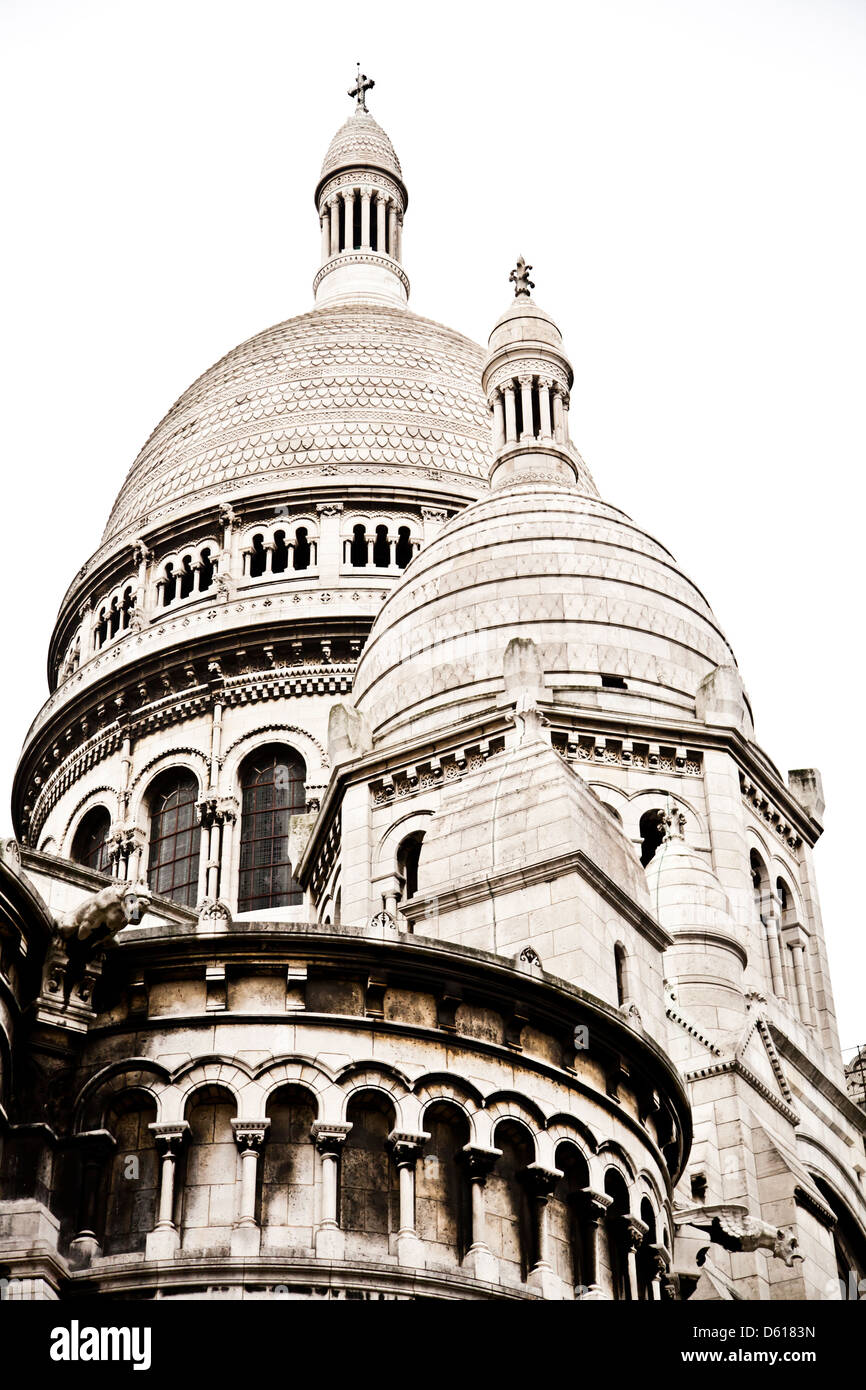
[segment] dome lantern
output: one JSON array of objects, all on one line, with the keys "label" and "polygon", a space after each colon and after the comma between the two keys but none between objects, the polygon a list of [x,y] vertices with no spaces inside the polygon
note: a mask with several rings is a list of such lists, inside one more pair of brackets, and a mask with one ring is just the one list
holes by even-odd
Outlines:
[{"label": "dome lantern", "polygon": [[532,299],[534,284],[529,277],[532,268],[521,256],[508,278],[515,286],[514,300],[495,326],[489,338],[489,353],[483,372],[482,384],[493,419],[493,463],[490,486],[497,488],[529,480],[555,482],[568,487],[584,483],[580,461],[569,440],[568,421],[569,394],[574,374],[563,347],[560,331],[551,318]]},{"label": "dome lantern", "polygon": [[321,265],[313,282],[316,306],[344,303],[368,303],[406,306],[410,285],[402,266],[402,223],[408,200],[400,164],[388,135],[368,112],[365,95],[376,83],[361,72],[359,63],[355,85],[347,94],[356,101],[354,113],[338,130],[327,150],[315,196],[321,231]]}]

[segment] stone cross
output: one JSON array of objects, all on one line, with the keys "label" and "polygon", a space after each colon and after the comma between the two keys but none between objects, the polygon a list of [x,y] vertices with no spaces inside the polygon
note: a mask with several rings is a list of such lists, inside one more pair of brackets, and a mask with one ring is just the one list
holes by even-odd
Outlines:
[{"label": "stone cross", "polygon": [[360,68],[360,62],[358,66],[356,83],[355,87],[348,92],[348,95],[355,98],[359,110],[367,111],[365,97],[366,92],[375,86],[374,80],[368,78],[366,74],[362,74]]},{"label": "stone cross", "polygon": [[509,281],[515,283],[515,297],[522,295],[529,296],[531,290],[536,287],[529,277],[529,273],[532,269],[532,265],[527,265],[522,256],[518,258],[516,267],[510,272]]}]

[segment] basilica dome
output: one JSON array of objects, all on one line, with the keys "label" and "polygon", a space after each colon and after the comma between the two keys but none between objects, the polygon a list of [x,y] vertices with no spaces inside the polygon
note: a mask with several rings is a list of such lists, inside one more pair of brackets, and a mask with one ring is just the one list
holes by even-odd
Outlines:
[{"label": "basilica dome", "polygon": [[512,636],[528,637],[537,645],[551,697],[565,704],[676,719],[695,718],[695,695],[702,680],[718,666],[731,666],[734,657],[704,597],[678,567],[669,552],[618,509],[580,490],[533,481],[497,490],[457,515],[415,560],[379,612],[355,676],[355,699],[379,740],[398,740],[410,730],[426,732],[496,707],[503,693],[503,656]]},{"label": "basilica dome", "polygon": [[319,308],[274,326],[238,346],[203,374],[180,398],[156,428],[129,471],[112,510],[103,539],[106,543],[122,532],[159,518],[163,513],[216,496],[233,498],[262,488],[374,465],[401,466],[416,476],[458,475],[485,484],[489,468],[489,418],[480,384],[482,349],[463,335],[400,307],[355,304]]}]

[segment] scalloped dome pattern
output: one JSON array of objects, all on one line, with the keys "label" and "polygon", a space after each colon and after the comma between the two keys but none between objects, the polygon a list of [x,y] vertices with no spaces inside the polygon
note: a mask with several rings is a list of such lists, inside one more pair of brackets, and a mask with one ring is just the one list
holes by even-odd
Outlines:
[{"label": "scalloped dome pattern", "polygon": [[[355,703],[370,721],[375,741],[387,744],[412,733],[430,733],[496,707],[503,690],[503,658],[510,638],[520,635],[536,642],[549,687],[565,702],[624,715],[695,718],[695,694],[702,679],[717,666],[733,661],[733,655],[704,596],[680,570],[668,551],[616,508],[584,493],[536,483],[492,492],[454,516],[434,540],[418,554],[380,608],[357,668],[353,687]],[[600,687],[601,673],[622,676],[627,686],[623,692]]]},{"label": "scalloped dome pattern", "polygon": [[403,309],[360,305],[317,309],[273,327],[241,344],[206,372],[184,393],[157,427],[132,466],[113,507],[103,538],[104,544],[126,528],[221,489],[233,497],[266,484],[269,475],[284,475],[293,469],[327,473],[359,466],[403,466],[416,473],[434,470],[479,480],[480,492],[489,475],[489,416],[480,385],[483,349],[462,335]]},{"label": "scalloped dome pattern", "polygon": [[320,178],[324,178],[340,169],[360,165],[371,165],[397,176],[402,182],[402,170],[394,148],[387,134],[369,113],[363,110],[359,110],[340,127],[331,142],[323,162]]}]

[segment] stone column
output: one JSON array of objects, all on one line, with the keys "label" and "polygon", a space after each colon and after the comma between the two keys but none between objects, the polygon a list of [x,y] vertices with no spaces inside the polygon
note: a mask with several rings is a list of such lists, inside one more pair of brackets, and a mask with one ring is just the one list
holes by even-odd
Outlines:
[{"label": "stone column", "polygon": [[395,248],[395,254],[394,258],[399,261],[402,261],[402,224],[403,226],[402,214],[398,212],[395,222],[395,233],[396,237]]},{"label": "stone column", "polygon": [[342,195],[344,204],[344,251],[351,252],[354,248],[354,213],[355,193],[354,189],[344,190]]},{"label": "stone column", "polygon": [[636,1217],[628,1215],[620,1218],[622,1224],[620,1233],[624,1243],[627,1255],[628,1277],[631,1300],[636,1301],[639,1295],[639,1287],[637,1269],[637,1253],[647,1232],[648,1227]]},{"label": "stone column", "polygon": [[116,1147],[115,1139],[108,1130],[97,1130],[75,1135],[75,1143],[82,1147],[81,1174],[77,1233],[70,1244],[69,1259],[70,1265],[77,1269],[89,1266],[93,1258],[101,1255],[101,1242],[97,1231],[99,1195],[105,1163],[110,1157]]},{"label": "stone column", "polygon": [[189,1127],[187,1121],[176,1121],[172,1123],[157,1123],[149,1125],[160,1159],[160,1175],[157,1220],[154,1230],[146,1236],[146,1260],[172,1259],[177,1252],[180,1242],[180,1233],[174,1220],[176,1162]]},{"label": "stone column", "polygon": [[321,1156],[322,1169],[321,1220],[315,1234],[315,1250],[318,1257],[341,1259],[344,1251],[344,1237],[339,1225],[337,1208],[339,1159],[342,1146],[351,1128],[350,1123],[328,1124],[317,1122],[312,1127],[312,1135]]},{"label": "stone column", "polygon": [[559,1170],[545,1168],[536,1162],[524,1168],[521,1177],[534,1208],[536,1251],[536,1258],[529,1275],[528,1283],[546,1300],[562,1298],[561,1282],[554,1272],[550,1259],[547,1205],[550,1197],[562,1174]]},{"label": "stone column", "polygon": [[648,1254],[652,1271],[651,1282],[651,1297],[653,1301],[662,1301],[662,1286],[669,1268],[670,1257],[668,1252],[664,1246],[656,1244],[648,1247]]},{"label": "stone column", "polygon": [[386,220],[387,200],[383,194],[377,194],[376,199],[377,231],[377,245],[378,253],[383,255],[386,254],[387,239],[386,226]]},{"label": "stone column", "polygon": [[506,442],[516,442],[517,438],[516,413],[514,388],[510,381],[501,388],[504,401]]},{"label": "stone column", "polygon": [[330,256],[333,257],[339,253],[339,200],[336,195],[328,199],[328,207],[330,222]]},{"label": "stone column", "polygon": [[796,999],[799,1015],[804,1024],[811,1025],[812,1017],[808,988],[805,958],[807,939],[801,927],[797,925],[784,929],[784,942],[790,949],[792,962]]},{"label": "stone column", "polygon": [[388,252],[393,259],[398,259],[397,254],[397,207],[393,200],[389,202],[388,213]]},{"label": "stone column", "polygon": [[397,1235],[397,1250],[399,1263],[417,1268],[425,1267],[424,1245],[417,1237],[415,1222],[415,1169],[424,1145],[431,1137],[426,1133],[408,1133],[392,1131],[387,1140],[398,1172],[399,1182],[399,1227]]},{"label": "stone column", "polygon": [[482,1148],[467,1144],[462,1151],[471,1189],[472,1242],[465,1258],[464,1263],[477,1278],[493,1283],[498,1282],[498,1261],[491,1252],[486,1240],[486,1214],[484,1190],[487,1178],[501,1154],[500,1150]]},{"label": "stone column", "polygon": [[232,1119],[232,1128],[241,1159],[241,1187],[239,1215],[231,1236],[231,1255],[252,1256],[260,1254],[261,1230],[255,1218],[255,1212],[258,1160],[270,1123],[269,1119],[250,1121]]},{"label": "stone column", "polygon": [[320,219],[322,235],[321,250],[321,259],[323,265],[330,257],[331,228],[330,221],[330,211],[327,204],[322,212]]},{"label": "stone column", "polygon": [[518,379],[521,391],[522,417],[523,428],[520,439],[533,439],[532,388],[532,376],[520,376]]},{"label": "stone column", "polygon": [[493,448],[495,453],[504,446],[506,437],[503,394],[497,389],[494,393],[492,406],[493,416]]},{"label": "stone column", "polygon": [[552,381],[540,379],[538,384],[540,425],[540,433],[543,438],[549,439],[553,438],[553,429],[551,413],[551,395]]},{"label": "stone column", "polygon": [[320,543],[317,556],[320,582],[324,585],[334,584],[338,581],[341,565],[340,542],[340,529],[343,504],[339,502],[330,502],[317,505],[320,529]]},{"label": "stone column", "polygon": [[372,193],[371,189],[361,190],[361,249],[366,250],[371,250],[370,227],[370,208]]},{"label": "stone column", "polygon": [[598,1228],[613,1200],[609,1195],[586,1188],[575,1194],[573,1200],[576,1217],[581,1224],[585,1235],[585,1262],[587,1267],[582,1271],[584,1292],[579,1296],[583,1299],[591,1300],[606,1299],[598,1278]]},{"label": "stone column", "polygon": [[775,994],[780,997],[785,998],[786,992],[780,946],[779,933],[779,920],[773,904],[764,921],[769,957],[772,987]]}]

